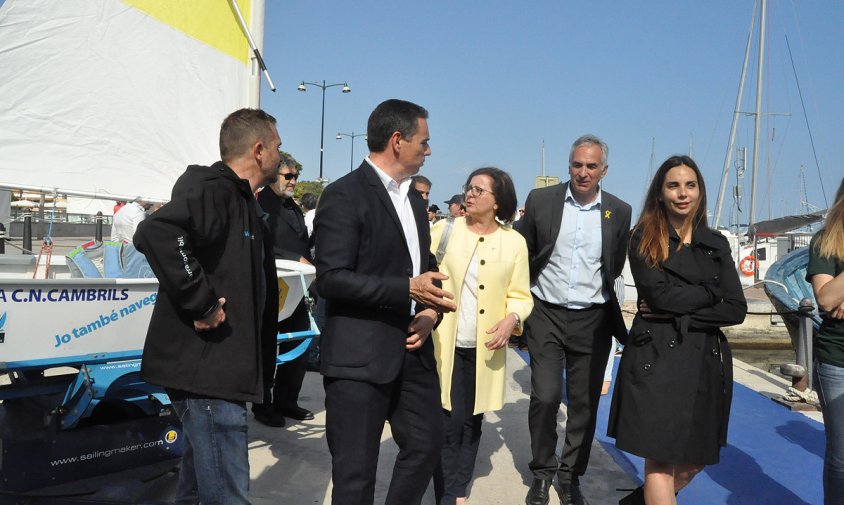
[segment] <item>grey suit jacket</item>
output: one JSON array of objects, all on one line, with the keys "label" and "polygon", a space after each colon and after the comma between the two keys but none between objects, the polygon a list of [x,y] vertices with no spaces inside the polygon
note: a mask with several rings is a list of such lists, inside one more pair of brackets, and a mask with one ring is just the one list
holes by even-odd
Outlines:
[{"label": "grey suit jacket", "polygon": [[[528,247],[531,283],[534,284],[539,274],[549,261],[559,235],[564,206],[564,199],[568,187],[567,183],[532,190],[527,199],[524,218],[520,219],[518,229],[525,238]],[[614,335],[620,339],[626,339],[627,334],[612,281],[622,273],[625,262],[629,240],[632,209],[629,205],[606,191],[602,191],[601,218],[602,242],[602,280],[610,296],[610,303],[613,313],[615,330]]]}]

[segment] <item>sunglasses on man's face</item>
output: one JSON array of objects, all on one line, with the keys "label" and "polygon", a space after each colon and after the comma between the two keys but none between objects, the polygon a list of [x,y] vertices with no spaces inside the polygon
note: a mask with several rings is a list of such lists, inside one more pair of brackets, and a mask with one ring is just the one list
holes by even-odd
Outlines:
[{"label": "sunglasses on man's face", "polygon": [[288,173],[284,174],[280,174],[280,178],[281,177],[288,181],[292,179],[297,179],[298,181],[299,174],[295,173]]}]

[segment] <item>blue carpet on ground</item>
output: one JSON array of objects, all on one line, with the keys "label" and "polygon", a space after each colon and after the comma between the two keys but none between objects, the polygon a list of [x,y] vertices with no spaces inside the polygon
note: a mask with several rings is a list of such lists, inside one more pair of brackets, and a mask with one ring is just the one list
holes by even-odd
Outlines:
[{"label": "blue carpet on ground", "polygon": [[[814,505],[823,503],[822,472],[825,438],[822,424],[799,413],[790,411],[757,392],[735,382],[727,446],[721,450],[721,463],[706,467],[678,497],[679,505]],[[644,477],[643,458],[617,450],[612,439],[606,435],[612,391],[601,398],[596,438],[625,472],[640,483]],[[529,362],[527,353],[519,352],[520,356]],[[620,358],[615,358],[615,369]]]},{"label": "blue carpet on ground", "polygon": [[[683,505],[710,504],[740,505],[753,504],[778,505],[813,505],[823,503],[822,478],[824,436],[823,425],[799,413],[790,411],[748,387],[735,382],[728,436],[728,446],[721,450],[721,463],[705,468],[680,495],[678,502]],[[614,440],[606,436],[611,395],[603,396],[599,409],[599,417],[596,438],[628,474],[641,481],[643,477],[643,459],[615,449]]]}]

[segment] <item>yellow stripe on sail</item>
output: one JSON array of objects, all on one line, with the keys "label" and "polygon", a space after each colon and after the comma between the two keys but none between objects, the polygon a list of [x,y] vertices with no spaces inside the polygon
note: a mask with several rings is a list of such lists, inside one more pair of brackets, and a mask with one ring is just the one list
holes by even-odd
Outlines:
[{"label": "yellow stripe on sail", "polygon": [[[247,40],[240,27],[235,14],[228,0],[121,0],[125,3],[172,27],[233,57],[246,64],[251,54]],[[251,12],[251,0],[237,0],[241,12],[248,23]]]}]

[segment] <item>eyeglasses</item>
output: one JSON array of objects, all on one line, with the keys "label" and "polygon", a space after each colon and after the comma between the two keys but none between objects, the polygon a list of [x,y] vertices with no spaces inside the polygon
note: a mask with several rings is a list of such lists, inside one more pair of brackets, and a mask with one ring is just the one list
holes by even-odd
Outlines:
[{"label": "eyeglasses", "polygon": [[280,174],[280,177],[284,177],[283,178],[288,181],[292,179],[294,179],[298,180],[299,174],[295,173],[286,173],[284,174]]},{"label": "eyeglasses", "polygon": [[464,185],[462,188],[464,195],[470,195],[477,198],[485,194],[492,194],[492,192],[483,188],[476,186],[468,185]]}]

